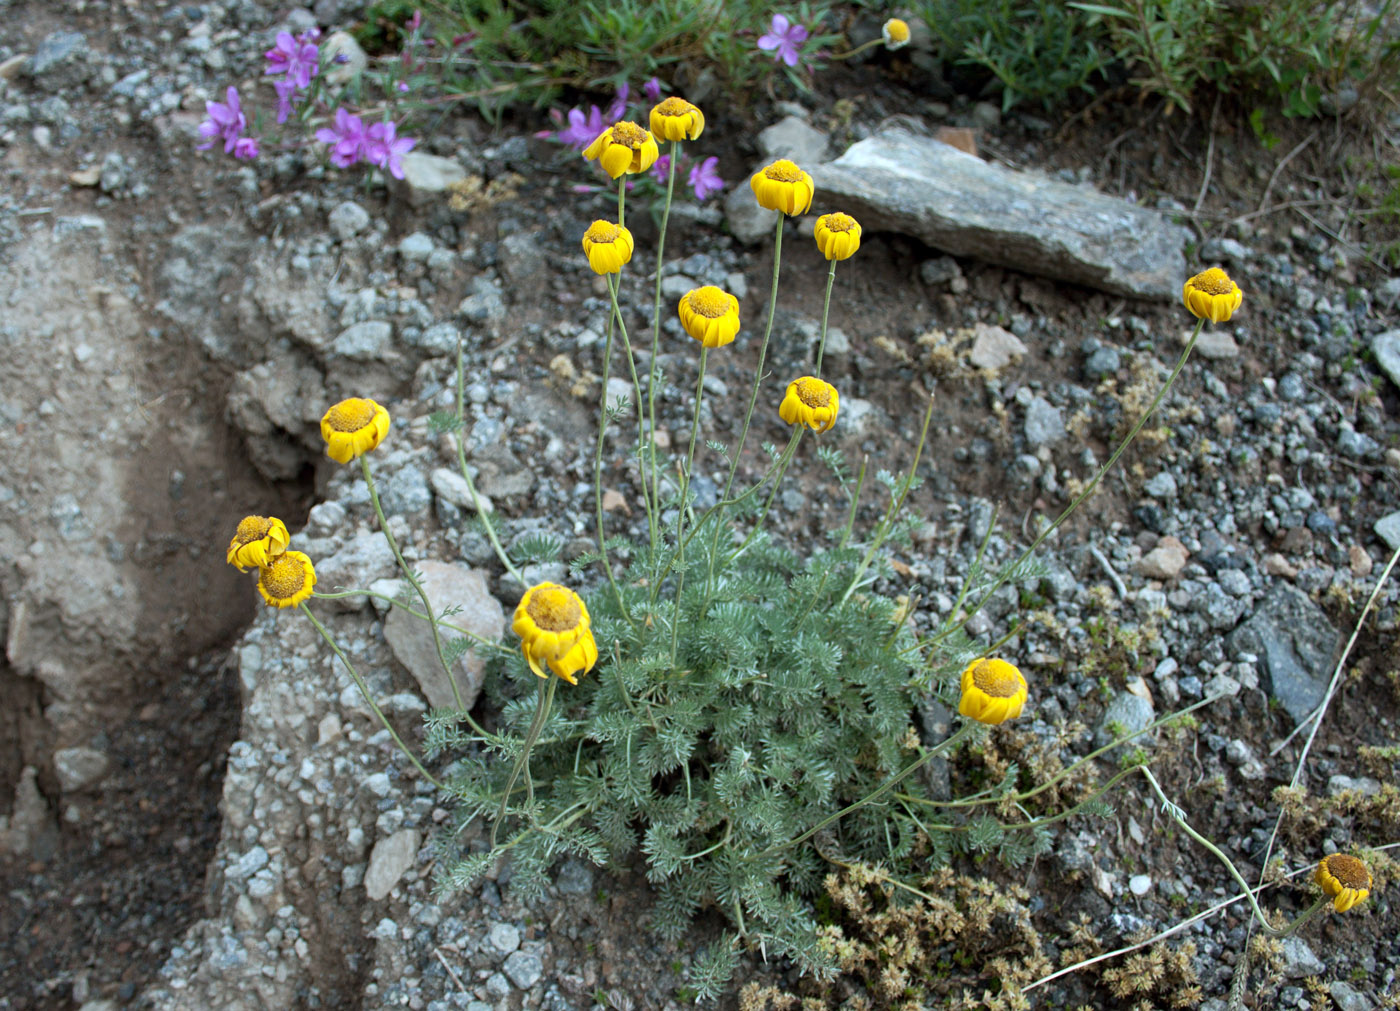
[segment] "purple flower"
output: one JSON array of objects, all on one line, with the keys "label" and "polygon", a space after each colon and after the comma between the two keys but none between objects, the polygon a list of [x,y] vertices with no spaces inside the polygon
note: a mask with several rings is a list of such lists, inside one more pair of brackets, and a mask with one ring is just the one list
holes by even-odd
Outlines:
[{"label": "purple flower", "polygon": [[712,155],[692,168],[689,177],[689,184],[692,188],[697,199],[703,201],[722,190],[726,183],[718,176],[717,168],[718,158]]},{"label": "purple flower", "polygon": [[652,77],[643,85],[643,91],[649,103],[655,104],[660,101],[662,88],[661,83],[658,78]]},{"label": "purple flower", "polygon": [[321,29],[317,26],[312,26],[297,37],[297,42],[303,45],[314,44],[318,42],[322,35]]},{"label": "purple flower", "polygon": [[401,93],[408,93],[410,90],[410,85],[405,81],[400,81],[397,85],[397,90]]},{"label": "purple flower", "polygon": [[403,179],[405,175],[400,158],[416,145],[416,139],[408,137],[398,137],[396,124],[391,121],[386,123],[375,123],[368,128],[366,146],[366,160],[378,167],[385,170],[396,179]]},{"label": "purple flower", "polygon": [[285,78],[272,83],[278,100],[277,115],[277,120],[279,124],[285,123],[292,113],[298,97],[297,93],[298,89],[294,81]]},{"label": "purple flower", "polygon": [[311,78],[319,72],[319,50],[314,43],[300,41],[287,32],[281,32],[277,35],[276,46],[265,53],[268,64],[264,75],[285,73],[299,88],[309,89]]},{"label": "purple flower", "polygon": [[671,160],[671,155],[661,155],[653,164],[648,173],[659,183],[665,184],[668,178]]},{"label": "purple flower", "polygon": [[256,138],[248,137],[241,137],[235,142],[232,154],[236,159],[249,160],[255,159],[260,153],[259,145]]},{"label": "purple flower", "polygon": [[241,103],[236,88],[230,85],[227,89],[225,103],[207,101],[206,105],[208,118],[199,126],[199,134],[208,139],[207,143],[196,146],[200,151],[213,147],[215,137],[223,138],[225,153],[231,153],[247,124],[246,118],[241,109]]},{"label": "purple flower", "polygon": [[616,97],[606,112],[605,116],[606,120],[610,124],[622,119],[626,111],[627,101],[630,90],[628,84],[624,83],[619,86]]},{"label": "purple flower", "polygon": [[568,114],[568,126],[557,133],[554,137],[558,142],[579,149],[586,147],[608,128],[602,112],[596,105],[591,107],[587,116],[579,109],[573,109]]},{"label": "purple flower", "polygon": [[769,32],[758,39],[757,44],[762,51],[776,51],[775,59],[779,59],[791,67],[795,67],[799,61],[800,48],[808,37],[808,30],[804,26],[791,24],[786,16],[776,13],[772,19]]},{"label": "purple flower", "polygon": [[332,163],[342,168],[349,167],[367,155],[368,132],[360,117],[350,114],[342,107],[337,107],[335,114],[335,123],[333,128],[322,128],[317,130],[315,136],[317,140],[331,145],[330,159]]}]

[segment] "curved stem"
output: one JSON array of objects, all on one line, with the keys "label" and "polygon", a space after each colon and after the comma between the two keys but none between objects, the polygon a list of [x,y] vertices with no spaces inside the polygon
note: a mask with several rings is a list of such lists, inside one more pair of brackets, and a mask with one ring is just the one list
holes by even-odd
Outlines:
[{"label": "curved stem", "polygon": [[1007,580],[1008,574],[1016,570],[1094,491],[1102,479],[1136,437],[1158,407],[1184,367],[1204,325],[1205,319],[1199,319],[1196,327],[1170,375],[1147,409],[1107,461],[1098,471],[1084,489],[1011,565],[1006,567],[990,588],[979,600],[971,612],[959,622],[940,634],[940,638],[962,625],[980,610],[991,597]]},{"label": "curved stem", "polygon": [[435,648],[439,661],[451,687],[456,708],[465,713],[465,706],[450,665],[445,657],[438,620],[422,584],[405,560],[386,520],[372,476],[367,454],[359,457],[372,504],[379,521],[382,532],[401,570],[422,601],[432,633]]},{"label": "curved stem", "polygon": [[[333,593],[313,592],[312,596],[317,599],[330,600],[343,599],[359,596],[364,596],[384,601],[392,606],[400,609],[409,615],[424,620],[429,620],[426,615],[406,605],[402,600],[376,591],[355,589]],[[464,627],[439,618],[438,625],[456,632],[480,645],[499,652],[503,655],[514,655],[516,651],[498,642],[486,638]]]},{"label": "curved stem", "polygon": [[314,616],[304,601],[297,606],[334,652],[355,683],[367,705],[388,733],[399,749],[417,770],[438,789],[445,790],[444,785],[425,768],[421,762],[408,747],[371,696],[368,687],[329,632]]},{"label": "curved stem", "polygon": [[539,687],[539,700],[521,752],[516,761],[508,778],[496,816],[493,822],[489,845],[494,849],[499,828],[504,819],[513,787],[522,770],[525,772],[527,789],[527,804],[533,804],[533,784],[528,773],[528,763],[531,750],[535,744],[551,708],[558,677],[547,677]]},{"label": "curved stem", "polygon": [[489,513],[483,506],[483,501],[477,490],[466,461],[463,431],[465,424],[464,393],[464,343],[459,333],[457,351],[456,412],[457,426],[454,432],[454,441],[460,472],[465,481],[475,509],[490,544],[506,570],[523,587],[526,581],[508,556],[500,542]]},{"label": "curved stem", "polygon": [[758,518],[755,522],[753,528],[742,543],[726,561],[726,565],[730,564],[742,555],[763,525],[779,489],[786,470],[794,457],[798,446],[806,429],[805,426],[798,424],[795,428],[793,434],[778,463],[778,472],[769,495]]}]

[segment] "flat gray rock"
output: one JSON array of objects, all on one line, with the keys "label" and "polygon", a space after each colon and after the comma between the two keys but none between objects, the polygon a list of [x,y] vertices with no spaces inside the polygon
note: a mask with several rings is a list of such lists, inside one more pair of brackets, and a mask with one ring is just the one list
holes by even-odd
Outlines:
[{"label": "flat gray rock", "polygon": [[[422,584],[436,612],[441,615],[445,608],[461,608],[445,620],[492,641],[499,639],[506,627],[503,607],[490,593],[483,573],[462,564],[425,560],[417,564]],[[384,635],[397,658],[417,680],[429,705],[435,708],[455,706],[455,697],[436,650],[431,628],[426,621],[412,616],[400,607],[394,607],[384,621]],[[469,650],[457,660],[452,669],[464,708],[470,709],[480,691],[483,677],[483,661],[474,650]],[[462,637],[461,633],[439,626],[444,645]],[[421,613],[422,603],[410,589],[409,606]]]},{"label": "flat gray rock", "polygon": [[419,835],[415,829],[402,829],[389,836],[380,838],[372,850],[364,880],[364,886],[369,900],[376,901],[385,898],[415,861],[419,845]]},{"label": "flat gray rock", "polygon": [[1182,249],[1190,234],[1153,211],[1092,190],[988,163],[948,145],[893,126],[855,144],[834,162],[810,167],[816,186],[815,211],[841,210],[857,216],[866,232],[890,231],[911,235],[938,249],[1035,274],[1133,297],[1176,300],[1187,271]]},{"label": "flat gray rock", "polygon": [[1392,551],[1400,549],[1400,510],[1379,519],[1374,525],[1374,529],[1377,535],[1382,538]]},{"label": "flat gray rock", "polygon": [[1376,335],[1371,342],[1371,349],[1378,365],[1396,386],[1400,388],[1400,330],[1392,330]]},{"label": "flat gray rock", "polygon": [[1302,591],[1287,583],[1277,583],[1249,620],[1228,637],[1228,649],[1231,656],[1249,652],[1259,657],[1260,672],[1268,677],[1270,691],[1298,725],[1323,701],[1339,641],[1338,634],[1325,615]]}]

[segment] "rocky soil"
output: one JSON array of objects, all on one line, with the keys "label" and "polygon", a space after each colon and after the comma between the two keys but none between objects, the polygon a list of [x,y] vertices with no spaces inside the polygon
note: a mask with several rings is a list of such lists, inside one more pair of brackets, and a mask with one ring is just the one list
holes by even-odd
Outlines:
[{"label": "rocky soil", "polygon": [[[6,705],[0,720],[0,1009],[508,1008],[681,1007],[685,969],[718,928],[717,919],[674,948],[642,931],[650,900],[642,873],[561,862],[548,898],[526,905],[510,892],[508,866],[470,894],[438,895],[432,884],[451,810],[396,752],[343,670],[300,616],[256,607],[254,589],[220,555],[243,514],[279,514],[317,564],[321,587],[398,587],[359,473],[325,460],[315,422],[331,401],[373,395],[394,414],[393,434],[372,460],[396,534],[443,604],[492,635],[520,595],[479,531],[450,446],[426,420],[453,403],[458,337],[465,348],[469,459],[507,542],[547,532],[573,557],[592,542],[591,442],[607,304],[576,243],[610,199],[572,193],[586,167],[534,133],[532,113],[495,131],[465,112],[437,123],[408,182],[388,189],[298,151],[270,152],[248,165],[193,150],[205,102],[236,82],[248,96],[278,27],[344,26],[356,5],[323,1],[311,11],[246,0],[121,5],[0,1],[0,199],[5,468],[0,473],[0,568]],[[1037,209],[1023,236],[980,239],[894,203],[839,272],[826,365],[843,398],[834,444],[892,468],[908,463],[926,393],[935,395],[934,438],[913,508],[924,520],[885,592],[916,596],[923,629],[949,616],[981,542],[991,563],[1011,561],[1104,462],[1176,362],[1190,318],[1152,281],[1133,298],[1118,280],[1141,246],[1123,239],[1048,258],[1090,265],[1049,278],[1031,228],[1095,188],[1181,243],[1173,216],[1194,228],[1186,268],[1223,263],[1247,293],[1237,319],[1207,331],[1160,414],[1091,501],[1046,546],[1039,583],[997,593],[968,628],[1018,658],[1034,686],[1027,718],[998,738],[1003,753],[1079,753],[1209,695],[1194,732],[1145,740],[1165,787],[1194,823],[1256,877],[1307,733],[1287,738],[1322,700],[1341,651],[1400,536],[1400,289],[1319,209],[1325,230],[1281,211],[1210,229],[1195,216],[1206,144],[1201,124],[1048,122],[933,91],[917,63],[873,61],[803,101],[713,114],[704,139],[730,181],[785,153],[860,185],[852,144],[886,137],[885,116],[904,112],[921,133],[959,126],[1008,177],[965,183],[988,207],[1010,206],[1009,186]],[[1104,951],[1233,895],[1233,882],[1135,787],[1116,795],[1114,816],[1060,825],[1053,851],[1022,870],[976,869],[1030,888],[1035,924],[1055,960],[1085,914]],[[1276,849],[1291,872],[1330,852],[1400,840],[1392,747],[1397,737],[1397,589],[1389,582],[1365,620],[1305,768],[1309,814],[1286,823]],[[665,299],[713,282],[740,296],[746,329],[706,380],[709,431],[733,442],[763,323],[773,252],[741,181],[727,198],[676,213],[661,281]],[[1395,998],[1400,952],[1393,888],[1378,887],[1363,908],[1311,927],[1256,977],[1264,1007],[1365,1009]],[[359,597],[317,607],[402,734],[417,740],[424,710],[444,700],[418,630]],[[1278,156],[1237,134],[1218,137],[1203,211],[1214,222],[1254,212],[1268,184],[1275,202],[1335,197],[1326,151],[1310,151],[1270,181]],[[769,383],[805,367],[818,333],[826,271],[802,220],[788,227]],[[1246,922],[1238,906],[1189,927],[1205,1007],[1221,1011]],[[661,443],[684,446],[696,376],[694,348],[671,319],[663,327]],[[801,546],[842,520],[814,456],[781,500],[780,533]],[[609,529],[641,529],[625,430],[608,444]],[[624,283],[632,335],[648,333],[654,231],[634,209],[639,255]],[[1118,1006],[1094,969],[1039,991],[1045,1006]],[[488,721],[501,702],[468,657],[458,679]],[[755,954],[744,978],[794,989],[801,983]],[[452,177],[481,183],[479,199],[454,208],[442,187]],[[713,498],[717,459],[701,451],[694,488]],[[1307,894],[1289,886],[1269,893],[1275,908],[1301,908]],[[756,442],[782,440],[777,415],[760,415]],[[485,845],[474,826],[456,844]]]}]

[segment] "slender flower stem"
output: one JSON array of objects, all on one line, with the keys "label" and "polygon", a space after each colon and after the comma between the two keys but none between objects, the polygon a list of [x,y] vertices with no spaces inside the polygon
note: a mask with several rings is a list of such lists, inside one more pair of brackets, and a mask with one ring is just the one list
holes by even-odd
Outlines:
[{"label": "slender flower stem", "polygon": [[767,499],[752,529],[741,544],[727,560],[726,565],[731,563],[740,557],[763,526],[780,487],[787,468],[794,457],[798,446],[806,430],[805,426],[797,425],[778,463],[778,471]]},{"label": "slender flower stem", "polygon": [[368,455],[360,455],[362,471],[381,530],[401,570],[418,595],[428,617],[438,658],[450,685],[457,710],[464,713],[466,709],[452,670],[445,657],[438,620],[422,584],[404,558],[385,517],[369,466]]},{"label": "slender flower stem", "polygon": [[466,483],[474,507],[493,550],[509,574],[523,587],[525,580],[504,549],[496,533],[494,524],[476,488],[466,463],[463,429],[465,425],[464,390],[464,343],[459,334],[457,349],[456,416],[457,426],[454,432],[454,440],[460,472]]},{"label": "slender flower stem", "polygon": [[1322,903],[1317,903],[1286,928],[1276,928],[1271,925],[1256,900],[1249,886],[1231,860],[1213,843],[1190,826],[1180,809],[1168,799],[1150,770],[1147,766],[1138,766],[1162,804],[1164,811],[1190,836],[1220,860],[1230,874],[1242,887],[1256,917],[1261,931],[1270,936],[1281,937],[1290,934],[1311,916]]},{"label": "slender flower stem", "polygon": [[602,462],[608,419],[607,391],[610,371],[614,334],[614,315],[610,312],[608,320],[601,385],[600,410],[598,422],[598,433],[593,464],[596,521],[600,557],[605,573],[618,605],[619,611],[635,630],[635,624],[625,602],[611,565],[607,545],[606,529],[604,523],[602,476]]},{"label": "slender flower stem", "polygon": [[738,443],[733,452],[729,472],[721,498],[727,498],[735,478],[750,425],[763,375],[763,368],[774,321],[781,260],[781,248],[785,216],[778,211],[775,239],[771,288],[765,332],[760,349],[751,395]]},{"label": "slender flower stem", "polygon": [[943,741],[927,750],[922,756],[900,771],[871,793],[828,817],[794,839],[773,845],[759,852],[756,856],[762,856],[798,845],[847,815],[877,800],[938,755],[953,748],[964,740],[978,724],[970,720]]},{"label": "slender flower stem", "polygon": [[1004,568],[992,585],[979,600],[971,612],[956,624],[951,626],[932,641],[937,641],[962,625],[980,610],[991,597],[1009,579],[1009,574],[1017,569],[1094,491],[1100,482],[1139,433],[1156,410],[1182,371],[1196,343],[1205,321],[1200,318],[1175,367],[1149,406],[1114,452],[1082,491],[1012,564]]},{"label": "slender flower stem", "polygon": [[537,708],[527,734],[522,750],[513,767],[503,792],[500,806],[494,819],[490,836],[490,847],[494,849],[499,828],[505,816],[512,790],[523,769],[527,787],[527,804],[533,804],[533,784],[528,771],[528,762],[531,751],[537,740],[551,709],[558,677],[548,677],[540,684]]},{"label": "slender flower stem", "polygon": [[618,223],[619,227],[625,227],[625,195],[626,173],[618,177]]},{"label": "slender flower stem", "polygon": [[831,293],[833,288],[836,269],[838,261],[834,258],[830,264],[824,300],[819,346],[813,374],[815,378],[821,379],[821,368],[828,329],[828,322]]},{"label": "slender flower stem", "polygon": [[672,141],[668,171],[666,199],[661,222],[658,243],[655,276],[651,356],[647,392],[647,413],[651,439],[649,448],[652,491],[652,500],[658,507],[651,519],[650,539],[654,554],[658,547],[660,490],[659,469],[657,465],[656,428],[656,390],[658,382],[659,335],[660,324],[662,272],[669,215],[673,199],[676,165],[679,159],[680,141]]},{"label": "slender flower stem", "polygon": [[[683,563],[685,542],[683,535],[685,518],[688,508],[689,488],[695,449],[701,421],[705,374],[709,347],[702,346],[702,352],[697,380],[691,435],[682,477],[675,536],[676,544],[676,562]],[[686,571],[682,568],[677,580],[672,618],[671,650],[670,654],[673,664],[677,652],[682,596]],[[661,580],[657,579],[652,588],[652,600],[654,604],[661,585]]]},{"label": "slender flower stem", "polygon": [[368,707],[386,730],[399,749],[416,769],[430,782],[440,790],[445,789],[444,785],[427,770],[405,743],[374,700],[366,684],[329,632],[313,615],[305,601],[297,606],[331,648],[355,683]]},{"label": "slender flower stem", "polygon": [[612,310],[621,336],[634,390],[634,404],[638,422],[637,451],[641,490],[644,507],[648,517],[649,528],[655,528],[654,512],[655,508],[649,492],[649,485],[645,471],[646,451],[646,416],[642,409],[642,391],[628,334],[618,300],[618,290],[620,286],[620,275],[607,275]]}]

